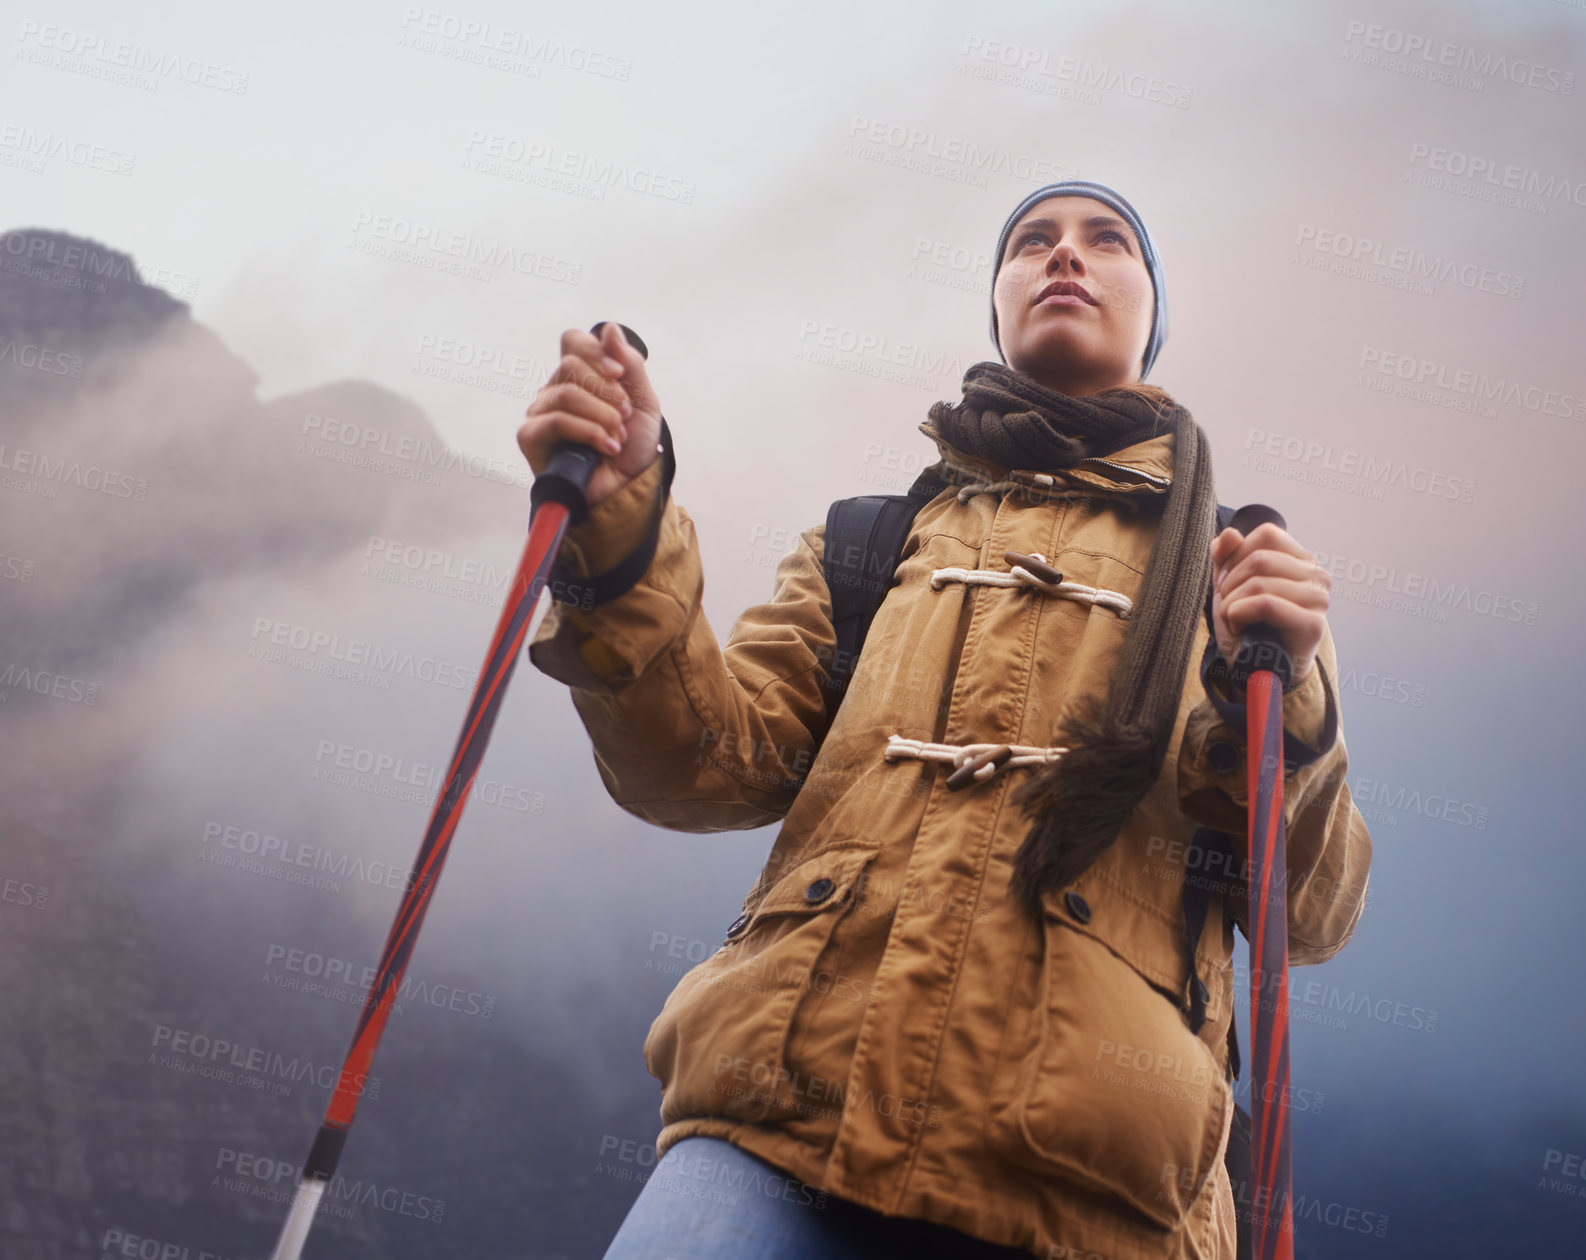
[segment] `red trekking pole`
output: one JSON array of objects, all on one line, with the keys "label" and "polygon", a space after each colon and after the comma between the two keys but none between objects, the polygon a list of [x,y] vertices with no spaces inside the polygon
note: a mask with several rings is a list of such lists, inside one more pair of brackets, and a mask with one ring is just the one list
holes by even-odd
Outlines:
[{"label": "red trekking pole", "polygon": [[[1289,1104],[1290,1058],[1289,1048],[1286,841],[1283,794],[1283,743],[1282,694],[1294,668],[1275,628],[1264,622],[1245,628],[1230,676],[1244,683],[1247,707],[1249,904],[1248,913],[1251,962],[1251,1064],[1252,1231],[1255,1260],[1293,1260],[1292,1173]],[[1268,520],[1286,529],[1282,515],[1263,504],[1241,506],[1229,523],[1244,536]]]},{"label": "red trekking pole", "polygon": [[[323,1120],[304,1165],[288,1217],[274,1253],[274,1260],[298,1260],[323,1195],[334,1176],[368,1074],[480,764],[533,613],[569,525],[580,524],[588,517],[587,484],[602,456],[587,445],[565,440],[557,442],[552,460],[533,482],[528,540],[502,610],[457,741],[443,791],[437,799],[413,869],[414,879],[399,907],[380,958],[377,975],[364,1000],[352,1040]],[[635,332],[619,324],[630,344],[647,359],[647,348]]]}]

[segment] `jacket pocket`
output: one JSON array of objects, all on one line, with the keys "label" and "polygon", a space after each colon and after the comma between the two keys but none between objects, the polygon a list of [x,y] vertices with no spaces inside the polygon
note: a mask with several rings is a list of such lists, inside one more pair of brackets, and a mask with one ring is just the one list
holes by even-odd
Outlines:
[{"label": "jacket pocket", "polygon": [[805,1114],[824,1105],[842,1109],[840,1092],[833,1103],[826,1095],[841,1083],[802,1079],[786,1065],[788,1030],[801,998],[808,992],[815,966],[838,924],[854,903],[856,886],[875,849],[826,851],[791,867],[735,925],[718,951],[682,977],[652,1024],[644,1044],[645,1066],[663,1086],[661,1118],[664,1125],[692,1116],[717,1116],[757,1122],[776,1116]]},{"label": "jacket pocket", "polygon": [[988,1107],[988,1137],[998,1152],[1020,1166],[1055,1175],[1117,1200],[1165,1231],[1179,1228],[1215,1170],[1229,1092],[1217,1061],[1205,1043],[1190,1031],[1176,1004],[1129,960],[1133,955],[1111,948],[1095,922],[1081,928],[1059,910],[1056,896],[1047,897],[1042,965],[1028,1019],[1015,1021]]}]

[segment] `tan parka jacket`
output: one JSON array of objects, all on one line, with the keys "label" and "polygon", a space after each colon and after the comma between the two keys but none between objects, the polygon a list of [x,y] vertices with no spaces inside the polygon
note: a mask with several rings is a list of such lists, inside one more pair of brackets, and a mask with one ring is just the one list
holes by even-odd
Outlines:
[{"label": "tan parka jacket", "polygon": [[[1006,797],[1035,764],[1010,764],[958,791],[944,787],[954,765],[930,758],[929,745],[1012,744],[1040,756],[1068,698],[1104,689],[1150,554],[1172,470],[1171,433],[1054,474],[1004,469],[954,449],[925,421],[950,485],[919,512],[830,731],[821,687],[836,644],[822,562],[824,523],[805,530],[777,568],[771,601],[745,610],[721,645],[702,612],[703,568],[691,517],[662,487],[660,459],[568,533],[562,554],[579,574],[601,573],[631,552],[660,511],[658,550],[638,585],[589,611],[553,603],[529,646],[535,667],[568,685],[608,791],[623,809],[658,826],[697,833],[781,824],[764,869],[718,951],[682,977],[645,1038],[645,1064],[663,1086],[658,1152],[693,1134],[724,1138],[807,1182],[882,1213],[923,1218],[1043,1257],[1233,1257],[1236,1207],[1223,1160],[1233,1110],[1227,1036],[1232,1010],[1232,919],[1245,922],[1246,774],[1244,726],[1222,720],[1206,689],[1229,701],[1201,618],[1163,773],[1111,848],[1069,888],[1047,894],[1039,923],[1008,892],[1012,860],[1030,825]],[[1308,676],[1283,699],[1284,728],[1306,751],[1285,776],[1291,964],[1323,963],[1347,942],[1364,908],[1372,840],[1348,789],[1330,631]],[[1230,833],[1236,858],[1222,870],[1188,869],[1189,840],[1201,824]],[[1007,549],[1043,556],[1065,576],[1064,594],[1008,579]],[[1183,905],[1185,877],[1213,890],[1208,922],[1191,959]],[[1205,1022],[1193,1033],[1189,1013],[1198,978],[1205,1000]]]}]

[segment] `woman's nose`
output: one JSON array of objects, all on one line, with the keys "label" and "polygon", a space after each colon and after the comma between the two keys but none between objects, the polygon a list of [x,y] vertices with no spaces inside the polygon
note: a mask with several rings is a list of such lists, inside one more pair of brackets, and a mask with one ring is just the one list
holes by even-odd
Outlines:
[{"label": "woman's nose", "polygon": [[1078,251],[1068,242],[1059,242],[1053,249],[1048,259],[1047,270],[1051,273],[1061,273],[1066,265],[1074,272],[1083,273],[1084,267]]}]

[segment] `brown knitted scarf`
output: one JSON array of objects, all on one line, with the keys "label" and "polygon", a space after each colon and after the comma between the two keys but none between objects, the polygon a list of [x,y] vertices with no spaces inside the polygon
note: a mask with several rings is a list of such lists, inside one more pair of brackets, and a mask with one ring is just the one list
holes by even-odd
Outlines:
[{"label": "brown knitted scarf", "polygon": [[1103,456],[1171,429],[1175,433],[1172,482],[1147,567],[1104,698],[1088,693],[1076,696],[1065,710],[1051,742],[1070,750],[1020,784],[1009,798],[1035,820],[1015,859],[1012,890],[1037,915],[1043,892],[1069,885],[1113,843],[1131,812],[1157,779],[1174,731],[1190,650],[1212,572],[1209,550],[1217,505],[1207,437],[1188,411],[1174,403],[1162,410],[1145,398],[1124,392],[1070,397],[1001,364],[985,361],[970,365],[963,378],[961,403],[936,402],[928,412],[943,437],[956,448],[1007,467],[1040,471],[1066,468],[1084,457]]}]

